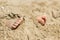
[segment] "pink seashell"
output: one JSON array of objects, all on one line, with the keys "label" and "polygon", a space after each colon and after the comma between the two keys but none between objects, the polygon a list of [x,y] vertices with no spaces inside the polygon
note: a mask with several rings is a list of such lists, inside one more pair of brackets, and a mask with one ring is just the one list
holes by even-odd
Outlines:
[{"label": "pink seashell", "polygon": [[37,21],[43,25],[45,25],[46,21],[46,16],[41,16],[43,17],[38,16],[37,19]]}]

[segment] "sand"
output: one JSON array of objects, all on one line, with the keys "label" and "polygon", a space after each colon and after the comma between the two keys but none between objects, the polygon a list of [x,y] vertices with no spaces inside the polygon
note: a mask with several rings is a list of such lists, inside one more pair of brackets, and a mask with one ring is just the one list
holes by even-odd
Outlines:
[{"label": "sand", "polygon": [[[60,40],[60,28],[59,30],[60,26],[60,0],[0,0],[0,40]],[[16,29],[15,30],[11,30],[9,27],[17,20],[17,17],[13,18],[11,18],[7,15],[12,13],[17,14],[20,16],[24,16],[24,20],[25,18],[24,22],[22,22],[20,26]],[[39,23],[37,22],[36,17],[39,16],[43,16],[44,14],[47,18],[46,24],[43,26]]]}]

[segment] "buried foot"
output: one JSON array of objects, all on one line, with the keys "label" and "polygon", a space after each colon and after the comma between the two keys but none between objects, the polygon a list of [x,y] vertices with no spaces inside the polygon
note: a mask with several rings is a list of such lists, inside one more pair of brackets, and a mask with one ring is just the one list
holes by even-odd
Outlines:
[{"label": "buried foot", "polygon": [[16,22],[15,21],[11,27],[12,30],[15,29],[23,22],[24,18],[23,17],[19,18]]},{"label": "buried foot", "polygon": [[46,22],[46,16],[41,16],[43,17],[38,16],[37,19],[38,22],[42,24],[40,25],[43,25],[44,26]]}]

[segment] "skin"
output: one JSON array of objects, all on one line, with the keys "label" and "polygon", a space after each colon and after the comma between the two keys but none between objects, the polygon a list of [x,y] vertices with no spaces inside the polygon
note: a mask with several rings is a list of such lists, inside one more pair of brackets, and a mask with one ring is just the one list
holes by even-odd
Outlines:
[{"label": "skin", "polygon": [[15,29],[20,25],[23,20],[23,17],[19,18],[11,27],[11,29]]},{"label": "skin", "polygon": [[42,24],[40,25],[45,25],[46,21],[46,16],[41,16],[43,17],[38,16],[37,19],[38,22]]}]

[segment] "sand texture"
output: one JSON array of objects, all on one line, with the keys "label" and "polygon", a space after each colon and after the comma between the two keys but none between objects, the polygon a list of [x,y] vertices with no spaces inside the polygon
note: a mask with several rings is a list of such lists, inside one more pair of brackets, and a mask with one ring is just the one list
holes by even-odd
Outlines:
[{"label": "sand texture", "polygon": [[[0,0],[0,40],[60,40],[60,0]],[[13,30],[12,30],[8,27],[10,26],[16,21],[18,17],[16,16],[13,18],[12,18],[9,16],[7,15],[9,14],[13,15],[10,13],[18,14],[20,16],[24,16],[24,20],[25,19],[17,29]],[[37,22],[36,17],[38,16],[42,16],[45,15],[47,18],[46,23],[43,27],[40,23]]]}]

